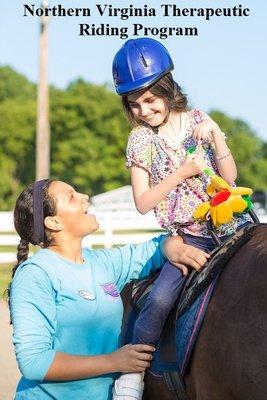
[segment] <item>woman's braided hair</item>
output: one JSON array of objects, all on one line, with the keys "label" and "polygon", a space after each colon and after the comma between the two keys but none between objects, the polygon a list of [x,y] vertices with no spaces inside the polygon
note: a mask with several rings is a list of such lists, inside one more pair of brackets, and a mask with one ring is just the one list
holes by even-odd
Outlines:
[{"label": "woman's braided hair", "polygon": [[[45,239],[41,244],[34,229],[33,210],[33,194],[34,182],[25,188],[16,201],[14,213],[14,222],[15,228],[20,237],[20,241],[17,248],[17,262],[12,271],[12,280],[16,272],[16,271],[20,264],[27,260],[29,252],[29,244],[46,247],[52,242],[52,238],[49,232],[45,229]],[[51,179],[47,179],[42,189],[43,201],[43,210],[44,218],[48,216],[54,216],[56,213],[56,204],[55,200],[48,192],[49,187],[53,180]],[[11,282],[4,294],[9,304],[10,298],[10,292]]]},{"label": "woman's braided hair", "polygon": [[[39,242],[38,236],[34,230],[33,211],[33,188],[34,184],[32,183],[24,189],[24,190],[19,196],[15,204],[14,217],[14,222],[15,228],[20,237],[20,241],[17,250],[17,262],[12,271],[12,278],[13,278],[18,267],[21,263],[27,260],[29,251],[29,245],[40,245],[43,247],[47,247],[52,240],[50,234],[45,229],[45,239],[43,243]],[[48,216],[54,216],[56,213],[56,204],[54,199],[48,193],[48,189],[53,180],[47,179],[43,188],[43,204],[44,218]]]}]

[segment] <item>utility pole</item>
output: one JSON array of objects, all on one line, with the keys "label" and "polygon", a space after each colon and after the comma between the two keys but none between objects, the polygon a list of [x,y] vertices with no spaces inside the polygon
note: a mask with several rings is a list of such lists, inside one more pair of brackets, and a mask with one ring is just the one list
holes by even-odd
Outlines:
[{"label": "utility pole", "polygon": [[[49,100],[48,71],[48,27],[49,17],[45,16],[40,16],[40,30],[39,53],[39,82],[38,87],[37,110],[37,122],[36,145],[36,180],[45,179],[50,176],[50,136],[49,113]],[[43,0],[41,5],[43,9],[48,8],[48,0]]]}]

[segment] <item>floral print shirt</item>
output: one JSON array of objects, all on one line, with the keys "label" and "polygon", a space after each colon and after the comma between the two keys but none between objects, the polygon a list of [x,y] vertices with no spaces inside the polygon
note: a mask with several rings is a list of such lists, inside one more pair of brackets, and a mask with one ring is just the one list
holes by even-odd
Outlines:
[{"label": "floral print shirt", "polygon": [[[129,167],[135,165],[145,169],[149,175],[149,182],[151,187],[155,186],[183,164],[186,158],[188,149],[197,144],[193,135],[193,131],[196,124],[210,117],[203,112],[196,109],[186,112],[186,124],[184,137],[182,142],[175,146],[171,146],[170,142],[166,140],[148,125],[141,125],[133,129],[129,137],[126,156],[126,166]],[[154,209],[155,215],[161,227],[168,230],[172,233],[182,232],[196,236],[210,236],[208,232],[206,222],[198,222],[193,219],[193,213],[198,205],[210,199],[206,192],[207,187],[209,183],[209,178],[206,174],[202,173],[197,176],[185,179],[172,190],[168,194]],[[204,150],[204,158],[207,166],[217,174],[219,174],[216,164],[211,141],[207,140],[202,142],[202,146]],[[220,236],[231,234],[248,219],[243,216],[234,219],[231,223],[222,225],[216,232]]]}]

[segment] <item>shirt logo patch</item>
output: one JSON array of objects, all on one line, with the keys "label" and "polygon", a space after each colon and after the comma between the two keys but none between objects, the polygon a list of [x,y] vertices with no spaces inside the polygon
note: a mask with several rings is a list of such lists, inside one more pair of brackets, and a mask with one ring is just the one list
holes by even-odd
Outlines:
[{"label": "shirt logo patch", "polygon": [[110,283],[101,284],[101,286],[103,289],[105,294],[114,297],[119,297],[119,293],[117,289],[115,284],[112,282],[108,282]]},{"label": "shirt logo patch", "polygon": [[78,293],[79,296],[87,300],[95,300],[96,297],[95,294],[86,290],[79,290]]}]

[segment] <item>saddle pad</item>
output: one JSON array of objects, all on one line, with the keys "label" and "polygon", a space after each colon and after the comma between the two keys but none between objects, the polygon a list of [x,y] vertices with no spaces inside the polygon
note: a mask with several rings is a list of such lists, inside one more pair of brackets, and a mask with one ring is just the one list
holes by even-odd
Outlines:
[{"label": "saddle pad", "polygon": [[155,351],[153,361],[151,365],[151,370],[156,376],[166,371],[178,371],[181,376],[183,377],[187,366],[199,333],[211,297],[216,283],[215,279],[209,286],[197,299],[191,306],[175,323],[175,338],[176,348],[173,355],[173,360],[165,360],[165,356],[164,353],[166,349],[162,344],[161,339]]},{"label": "saddle pad", "polygon": [[253,235],[255,230],[259,224],[253,224],[251,223],[238,231],[220,246],[211,252],[211,258],[205,267],[198,273],[195,271],[188,277],[181,295],[177,309],[177,319],[188,309],[189,309],[199,296],[221,272],[225,266],[232,257]]},{"label": "saddle pad", "polygon": [[[200,329],[203,321],[208,304],[215,286],[216,280],[210,284],[210,285],[197,299],[193,305],[176,321],[174,320],[175,316],[175,312],[171,317],[174,325],[173,332],[175,334],[176,350],[174,352],[172,361],[164,359],[165,346],[162,346],[161,339],[156,347],[150,369],[154,376],[162,376],[164,371],[178,371],[183,376],[187,365],[191,355]],[[127,325],[124,335],[124,344],[131,343],[134,324],[141,310],[140,308],[134,307],[131,312],[128,318]]]}]

